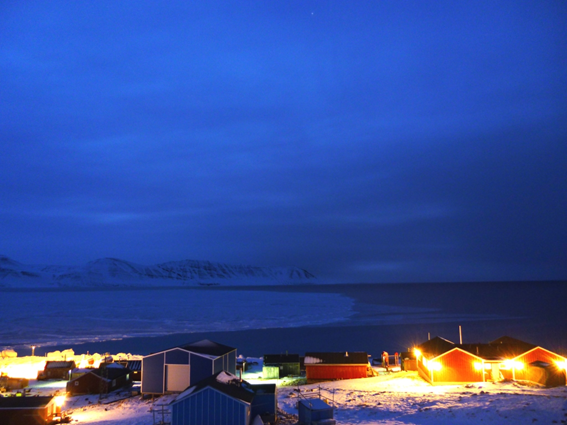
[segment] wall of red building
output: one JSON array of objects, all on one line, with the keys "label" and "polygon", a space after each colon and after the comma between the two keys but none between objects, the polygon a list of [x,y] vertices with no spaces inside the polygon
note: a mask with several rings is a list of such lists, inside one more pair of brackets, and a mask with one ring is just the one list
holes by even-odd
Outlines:
[{"label": "wall of red building", "polygon": [[337,366],[327,365],[322,366],[306,365],[306,375],[307,379],[319,380],[328,379],[350,379],[363,378],[367,376],[367,365],[340,366],[342,365]]},{"label": "wall of red building", "polygon": [[[564,359],[558,355],[552,353],[545,350],[540,347],[536,347],[535,349],[524,354],[518,357],[516,360],[523,363],[524,365],[523,369],[515,371],[515,380],[522,380],[527,379],[527,366],[531,363],[535,361],[542,361],[554,365],[556,360],[564,362]],[[505,378],[512,379],[512,370],[503,372]]]},{"label": "wall of red building", "polygon": [[436,360],[442,365],[441,371],[433,371],[433,380],[435,383],[440,382],[483,382],[483,377],[482,370],[475,369],[474,364],[476,362],[480,362],[480,360],[473,356],[465,352],[458,350],[454,350]]}]

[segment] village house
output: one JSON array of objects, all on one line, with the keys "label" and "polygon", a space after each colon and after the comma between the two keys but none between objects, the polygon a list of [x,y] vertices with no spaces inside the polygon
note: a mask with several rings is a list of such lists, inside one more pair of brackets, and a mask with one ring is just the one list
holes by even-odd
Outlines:
[{"label": "village house", "polygon": [[300,359],[298,354],[285,354],[266,354],[263,358],[263,372],[262,377],[265,379],[280,379],[289,376],[300,376]]},{"label": "village house", "polygon": [[132,374],[130,370],[117,363],[111,363],[96,369],[92,369],[87,373],[81,375],[73,379],[67,383],[66,388],[67,393],[71,395],[86,394],[106,394],[115,390],[131,386],[132,382]]},{"label": "village house", "polygon": [[221,424],[233,425],[272,424],[276,423],[277,402],[275,384],[252,385],[230,373],[222,371],[199,382],[181,393],[171,405],[171,425],[214,425]]},{"label": "village house", "polygon": [[132,377],[132,381],[136,382],[140,382],[141,380],[141,367],[142,361],[140,360],[119,360],[115,362],[122,365],[131,371]]},{"label": "village house", "polygon": [[202,340],[193,343],[167,349],[143,357],[142,362],[141,392],[145,394],[160,394],[180,392],[202,380],[224,370],[236,375],[236,348],[231,347],[208,340]]},{"label": "village house", "polygon": [[369,364],[367,352],[327,352],[325,353],[311,352],[306,354],[304,360],[306,375],[307,380],[329,380],[350,379],[363,378],[368,376]]},{"label": "village house", "polygon": [[37,379],[40,380],[54,379],[65,380],[69,380],[71,370],[75,369],[76,365],[74,361],[47,361],[45,365],[44,370],[39,372]]},{"label": "village house", "polygon": [[[541,347],[509,337],[503,337],[488,343],[468,344],[456,344],[443,338],[436,337],[416,347],[414,351],[416,358],[417,369],[421,377],[432,384],[464,383],[508,380],[524,380],[535,381],[538,374],[537,382],[545,385],[560,382],[565,386],[565,368],[567,364],[567,359],[559,355]],[[549,376],[549,381],[541,377]],[[547,367],[547,372],[542,372]]]}]

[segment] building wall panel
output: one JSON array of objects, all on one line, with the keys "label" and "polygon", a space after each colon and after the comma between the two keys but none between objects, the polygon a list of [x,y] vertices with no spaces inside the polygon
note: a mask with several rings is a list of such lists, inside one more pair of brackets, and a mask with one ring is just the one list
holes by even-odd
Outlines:
[{"label": "building wall panel", "polygon": [[173,349],[166,352],[165,362],[168,364],[176,364],[185,365],[189,364],[189,353],[183,350],[179,349]]},{"label": "building wall panel", "polygon": [[157,353],[157,354],[144,357],[142,360],[142,382],[141,389],[142,393],[164,393],[164,371],[165,353]]},{"label": "building wall panel", "polygon": [[190,357],[191,367],[191,378],[190,385],[194,385],[198,382],[208,377],[213,375],[213,360],[200,356],[191,353]]},{"label": "building wall panel", "polygon": [[247,406],[228,396],[216,391],[207,388],[193,395],[188,397],[178,403],[172,404],[172,425],[249,425],[247,422]]},{"label": "building wall panel", "polygon": [[556,361],[565,361],[562,357],[554,353],[549,352],[545,350],[540,347],[536,347],[535,349],[528,352],[518,357],[516,360],[523,363],[524,367],[520,370],[515,370],[515,379],[520,380],[527,380],[529,376],[528,367],[529,364],[535,361],[541,361],[554,365]]},{"label": "building wall panel", "polygon": [[483,371],[475,369],[474,364],[475,362],[479,362],[480,360],[469,354],[459,350],[454,350],[439,358],[438,361],[442,366],[441,370],[437,371],[433,371],[433,378],[434,382],[483,382]]},{"label": "building wall panel", "polygon": [[357,365],[336,365],[338,366],[330,365],[319,366],[313,365],[306,365],[306,375],[307,379],[312,379],[316,380],[321,379],[350,379],[363,378],[367,376],[367,366]]}]

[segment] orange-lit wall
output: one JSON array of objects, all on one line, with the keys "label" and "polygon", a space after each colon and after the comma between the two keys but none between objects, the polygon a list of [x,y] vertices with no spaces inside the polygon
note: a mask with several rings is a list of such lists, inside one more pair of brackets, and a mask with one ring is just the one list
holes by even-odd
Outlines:
[{"label": "orange-lit wall", "polygon": [[[524,368],[520,370],[515,370],[515,380],[522,380],[527,379],[527,366],[531,363],[535,361],[542,361],[554,365],[556,360],[563,362],[566,360],[564,358],[554,353],[549,352],[545,350],[540,347],[536,347],[535,349],[528,352],[518,357],[516,360],[524,364]],[[501,372],[505,379],[513,379],[513,374],[512,370],[502,370]]]},{"label": "orange-lit wall", "polygon": [[305,365],[306,369],[306,375],[307,379],[321,380],[326,379],[350,379],[363,378],[367,376],[367,365],[339,365],[335,366],[331,365]]},{"label": "orange-lit wall", "polygon": [[[481,361],[472,355],[460,350],[453,350],[434,360],[441,365],[441,370],[433,371],[433,383],[450,382],[483,382],[483,374],[482,370],[476,370],[473,363]],[[430,381],[431,371],[422,364],[421,358],[419,364],[419,371],[421,376],[428,381]]]}]

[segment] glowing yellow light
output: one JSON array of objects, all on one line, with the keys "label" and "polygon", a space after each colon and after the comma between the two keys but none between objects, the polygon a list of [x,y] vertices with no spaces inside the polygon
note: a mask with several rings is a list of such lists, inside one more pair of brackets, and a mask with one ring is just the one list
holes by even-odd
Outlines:
[{"label": "glowing yellow light", "polygon": [[558,368],[567,370],[567,360],[564,361],[560,360],[555,360],[555,362]]},{"label": "glowing yellow light", "polygon": [[44,360],[37,361],[33,360],[28,360],[31,358],[16,358],[18,359],[13,359],[11,363],[0,364],[0,374],[4,374],[12,378],[36,379],[39,371],[44,370],[45,364]]},{"label": "glowing yellow light", "polygon": [[60,396],[56,396],[55,399],[55,404],[57,407],[61,407],[64,404],[66,396],[64,395]]},{"label": "glowing yellow light", "polygon": [[520,370],[524,368],[524,363],[518,361],[514,361],[516,362],[513,362],[513,367],[518,370]]},{"label": "glowing yellow light", "polygon": [[416,357],[417,358],[419,359],[420,358],[422,354],[420,350],[416,348],[414,348],[414,353]]},{"label": "glowing yellow light", "polygon": [[482,367],[482,363],[478,362],[474,362],[474,366],[475,370],[481,370],[483,366]]},{"label": "glowing yellow light", "polygon": [[439,362],[435,361],[431,361],[433,362],[429,362],[429,368],[432,370],[437,371],[441,370],[442,366]]}]

